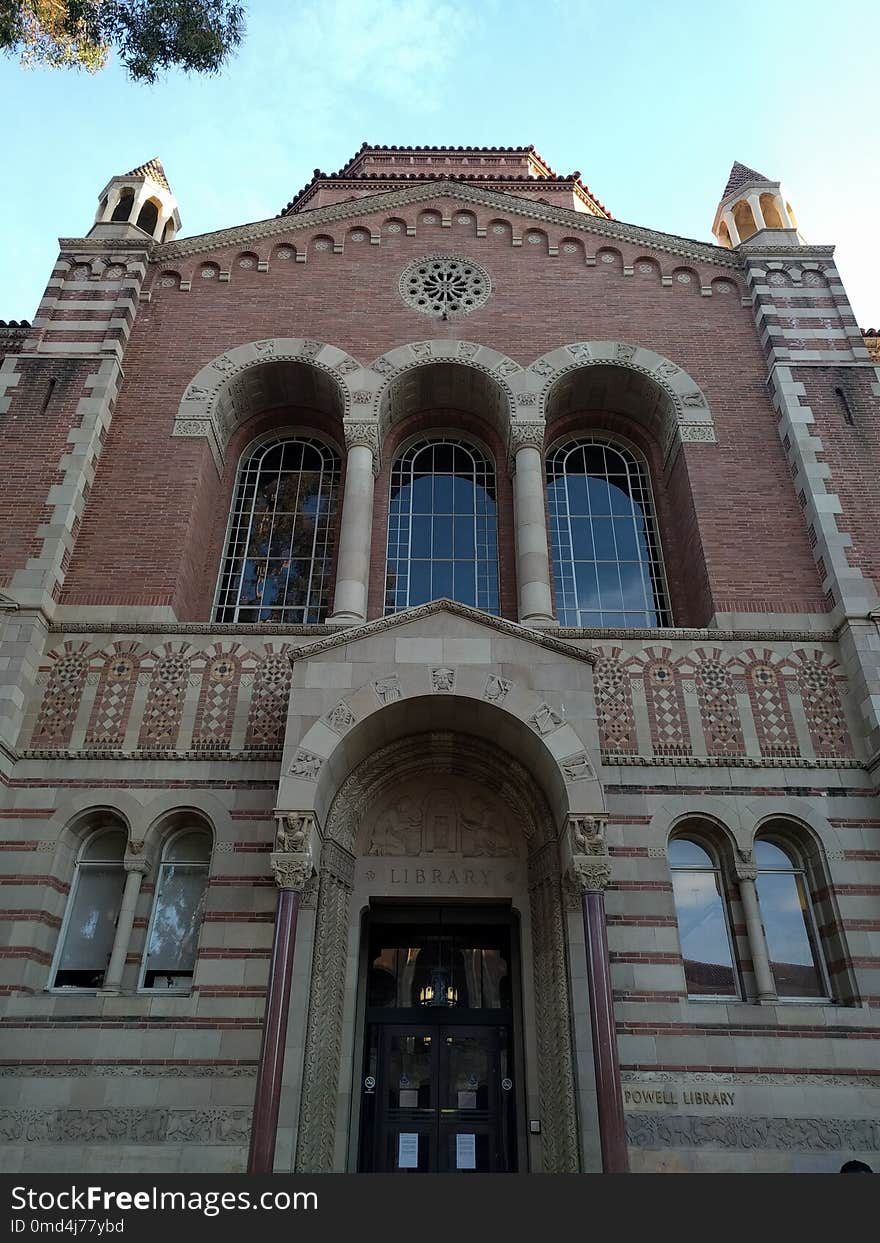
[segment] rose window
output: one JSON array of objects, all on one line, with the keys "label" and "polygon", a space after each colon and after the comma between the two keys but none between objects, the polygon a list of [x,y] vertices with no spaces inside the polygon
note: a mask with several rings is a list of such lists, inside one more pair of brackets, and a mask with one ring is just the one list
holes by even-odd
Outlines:
[{"label": "rose window", "polygon": [[491,281],[486,270],[472,260],[452,255],[431,255],[409,265],[401,275],[399,286],[401,297],[411,307],[427,315],[434,316],[464,315],[483,305],[491,294]]}]

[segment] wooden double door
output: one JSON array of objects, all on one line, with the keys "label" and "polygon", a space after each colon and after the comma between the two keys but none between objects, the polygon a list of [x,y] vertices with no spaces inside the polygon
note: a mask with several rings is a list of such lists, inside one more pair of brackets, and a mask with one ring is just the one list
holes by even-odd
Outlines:
[{"label": "wooden double door", "polygon": [[375,1072],[365,1076],[360,1169],[389,1173],[493,1173],[516,1172],[516,1103],[512,1035],[509,1024],[487,1021],[485,1013],[473,1016],[478,1022],[450,1022],[452,1014],[433,1022],[398,1022],[370,1024],[367,1032],[368,1064]]}]

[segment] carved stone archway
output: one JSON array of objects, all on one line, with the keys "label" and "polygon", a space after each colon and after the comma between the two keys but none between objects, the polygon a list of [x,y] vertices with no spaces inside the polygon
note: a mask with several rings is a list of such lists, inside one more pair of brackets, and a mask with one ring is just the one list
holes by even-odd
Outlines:
[{"label": "carved stone archway", "polygon": [[176,437],[203,437],[208,440],[218,472],[222,473],[226,448],[235,429],[253,414],[280,404],[302,404],[325,409],[341,421],[349,415],[352,405],[351,378],[362,366],[343,350],[325,343],[298,338],[268,338],[232,348],[202,367],[186,388],[176,414],[172,434]]},{"label": "carved stone archway", "polygon": [[369,807],[394,783],[416,774],[438,774],[475,780],[508,808],[524,839],[531,940],[531,993],[533,997],[536,1054],[534,1071],[543,1123],[541,1146],[543,1172],[576,1172],[580,1166],[564,916],[564,891],[557,831],[543,794],[524,766],[492,742],[446,730],[405,737],[377,749],[356,766],[338,788],[329,810],[322,849],[295,1169],[299,1172],[331,1172],[338,1149],[336,1130],[345,1024],[353,1024],[353,999],[346,995],[346,965],[352,933],[352,897],[361,823]]},{"label": "carved stone archway", "polygon": [[647,348],[628,342],[600,340],[576,342],[560,346],[536,359],[510,379],[518,419],[535,421],[541,425],[550,424],[564,403],[566,391],[589,386],[597,368],[616,370],[638,416],[654,433],[666,455],[676,441],[714,443],[717,438],[713,416],[706,396],[692,377],[675,362]]}]

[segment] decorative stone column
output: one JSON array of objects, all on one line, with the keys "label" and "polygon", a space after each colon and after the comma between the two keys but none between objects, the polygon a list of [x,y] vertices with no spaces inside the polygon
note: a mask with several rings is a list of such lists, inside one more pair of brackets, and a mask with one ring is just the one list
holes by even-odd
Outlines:
[{"label": "decorative stone column", "polygon": [[757,867],[752,850],[737,850],[735,866],[740,896],[745,918],[748,940],[759,1005],[777,1002],[778,997],[770,964],[766,938],[761,918],[756,889]]},{"label": "decorative stone column", "polygon": [[357,624],[366,621],[373,519],[374,480],[378,465],[378,425],[374,422],[346,422],[344,426],[347,454],[346,474],[339,535],[336,582],[333,613],[327,620],[332,626]]},{"label": "decorative stone column", "polygon": [[136,840],[128,843],[123,863],[126,874],[125,885],[116,926],[112,951],[102,987],[104,991],[118,991],[121,985],[137,904],[143,878],[149,870],[150,864],[144,852],[144,840]]},{"label": "decorative stone column", "polygon": [[581,895],[587,965],[587,974],[603,1173],[627,1173],[629,1165],[615,1026],[610,962],[607,939],[604,898],[604,891],[610,880],[610,864],[604,830],[605,816],[571,816],[568,821],[563,847],[568,873]]},{"label": "decorative stone column", "polygon": [[272,951],[269,970],[262,1042],[258,1066],[248,1165],[249,1174],[271,1174],[273,1170],[290,1000],[291,984],[300,896],[306,884],[316,872],[319,837],[313,813],[277,812],[276,850],[269,856],[278,891]]},{"label": "decorative stone column", "polygon": [[545,502],[543,454],[544,424],[537,422],[511,424],[509,444],[513,476],[515,530],[519,622],[534,627],[544,627],[557,625],[553,613]]}]

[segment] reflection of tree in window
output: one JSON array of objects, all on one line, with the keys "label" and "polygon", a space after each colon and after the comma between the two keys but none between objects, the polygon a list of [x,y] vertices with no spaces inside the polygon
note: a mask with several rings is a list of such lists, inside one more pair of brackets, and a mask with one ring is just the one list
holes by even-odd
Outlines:
[{"label": "reflection of tree in window", "polygon": [[57,988],[77,988],[96,989],[102,987],[113,946],[117,921],[125,882],[123,859],[126,843],[125,830],[115,830],[93,833],[80,849],[70,898],[63,943],[60,949],[53,984]]},{"label": "reflection of tree in window", "polygon": [[657,627],[670,624],[660,548],[647,469],[630,450],[591,436],[569,440],[549,453],[547,464],[547,490],[554,566],[554,584],[558,621],[565,626]]},{"label": "reflection of tree in window", "polygon": [[385,611],[387,615],[444,596],[497,614],[499,610],[496,489],[494,467],[481,452],[464,441],[444,437],[416,442],[396,460],[392,474],[389,512]]},{"label": "reflection of tree in window", "polygon": [[157,885],[155,906],[144,968],[144,987],[170,989],[189,986],[194,971],[199,933],[204,909],[211,843],[208,835],[201,831],[179,833],[167,844],[164,852]]},{"label": "reflection of tree in window", "polygon": [[758,840],[755,844],[755,857],[758,864],[757,890],[761,913],[776,990],[780,997],[824,997],[827,992],[819,965],[820,959],[805,872],[782,847],[768,840]]},{"label": "reflection of tree in window", "polygon": [[738,996],[721,872],[707,851],[689,838],[675,838],[669,844],[669,859],[680,942],[688,993],[693,996],[705,995],[734,997]]},{"label": "reflection of tree in window", "polygon": [[331,574],[335,538],[334,521],[340,470],[338,456],[324,444],[314,440],[288,439],[258,445],[242,462],[237,483],[226,553],[219,586],[215,620],[223,622],[257,622],[317,623],[323,621],[329,610],[332,587]]}]

